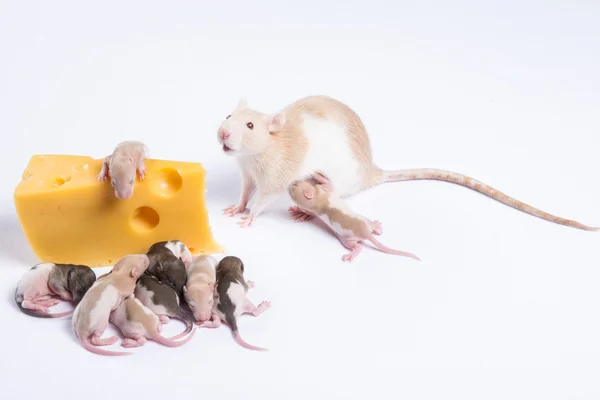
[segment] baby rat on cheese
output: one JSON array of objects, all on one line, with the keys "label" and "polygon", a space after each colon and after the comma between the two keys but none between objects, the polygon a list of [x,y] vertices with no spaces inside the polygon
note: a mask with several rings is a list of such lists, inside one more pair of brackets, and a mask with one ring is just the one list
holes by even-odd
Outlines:
[{"label": "baby rat on cheese", "polygon": [[96,279],[96,275],[90,267],[82,265],[42,263],[33,267],[24,274],[17,286],[15,293],[15,300],[22,312],[35,317],[56,318],[70,315],[73,310],[51,315],[47,309],[61,302],[53,296],[57,296],[66,301],[71,301],[77,306],[85,294],[91,287]]},{"label": "baby rat on cheese", "polygon": [[160,333],[162,330],[162,326],[158,316],[147,307],[143,305],[139,299],[135,298],[126,298],[110,315],[109,321],[116,326],[126,338],[122,342],[122,346],[128,348],[142,346],[149,339],[168,347],[177,347],[189,342],[195,333],[195,327],[185,340],[177,341],[163,337]]},{"label": "baby rat on cheese", "polygon": [[188,271],[188,277],[186,285],[184,287],[184,297],[193,314],[194,320],[198,323],[209,320],[211,318],[214,301],[214,290],[216,279],[216,273],[215,269],[217,265],[217,260],[213,257],[209,255],[199,255],[194,260]]},{"label": "baby rat on cheese", "polygon": [[232,215],[244,212],[251,197],[256,193],[256,199],[248,216],[242,217],[241,226],[248,226],[280,195],[286,191],[292,182],[308,178],[319,171],[331,181],[335,196],[346,197],[373,186],[388,182],[415,180],[437,180],[450,182],[470,188],[507,205],[534,216],[556,223],[585,230],[600,230],[577,222],[554,216],[515,199],[483,183],[462,174],[436,169],[411,169],[392,171],[382,170],[373,163],[368,133],[359,116],[348,106],[334,99],[324,96],[311,96],[299,100],[275,114],[269,115],[250,109],[244,100],[240,101],[237,107],[221,124],[217,132],[219,141],[225,154],[236,157],[242,176],[241,194],[238,204],[225,208],[225,213]]},{"label": "baby rat on cheese", "polygon": [[173,240],[169,241],[164,241],[153,244],[146,253],[151,261],[146,273],[154,276],[160,281],[171,285],[179,296],[183,296],[183,288],[187,280],[187,270],[192,262],[192,257],[191,253],[185,244],[178,240]]},{"label": "baby rat on cheese", "polygon": [[248,344],[241,337],[238,330],[237,321],[241,315],[246,314],[259,315],[270,307],[270,302],[266,301],[261,302],[258,307],[254,306],[246,296],[249,288],[254,287],[254,282],[244,280],[244,264],[240,258],[232,256],[226,256],[219,263],[216,268],[216,276],[215,303],[213,307],[212,321],[207,321],[201,324],[202,327],[215,328],[221,326],[221,320],[225,320],[226,324],[231,328],[235,341],[244,348],[262,351],[266,349]]},{"label": "baby rat on cheese", "polygon": [[76,336],[81,342],[84,348],[91,352],[102,355],[126,355],[131,353],[113,352],[101,349],[95,346],[112,345],[118,341],[118,337],[101,338],[109,323],[110,313],[118,307],[126,298],[133,297],[137,279],[148,269],[149,259],[145,254],[127,255],[116,263],[110,273],[105,274],[98,279],[87,292],[73,313],[72,326]]},{"label": "baby rat on cheese", "polygon": [[136,172],[139,173],[140,180],[144,179],[146,171],[145,167],[144,160],[149,157],[149,150],[143,143],[135,141],[125,141],[118,144],[112,154],[104,158],[101,170],[98,176],[98,180],[103,181],[110,175],[112,185],[115,191],[115,196],[119,199],[129,199],[133,194]]},{"label": "baby rat on cheese", "polygon": [[404,256],[420,260],[414,254],[388,248],[375,239],[374,234],[379,235],[383,232],[380,221],[371,221],[355,213],[347,206],[346,202],[329,191],[331,186],[322,179],[320,184],[314,185],[307,180],[294,182],[289,189],[290,198],[299,206],[303,213],[315,216],[326,224],[336,235],[345,247],[352,250],[343,256],[341,260],[351,262],[362,250],[361,242],[366,240],[371,242],[377,248],[386,253]]}]

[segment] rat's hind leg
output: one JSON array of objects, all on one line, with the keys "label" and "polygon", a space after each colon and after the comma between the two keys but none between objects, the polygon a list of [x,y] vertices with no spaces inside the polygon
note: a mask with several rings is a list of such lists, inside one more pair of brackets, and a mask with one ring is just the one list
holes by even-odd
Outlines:
[{"label": "rat's hind leg", "polygon": [[21,305],[24,308],[30,310],[36,311],[42,313],[49,313],[48,308],[29,299],[24,299]]},{"label": "rat's hind leg", "polygon": [[258,307],[254,306],[252,302],[250,300],[246,299],[246,301],[244,305],[244,309],[243,313],[246,314],[251,314],[255,316],[258,316],[269,308],[270,308],[271,304],[270,301],[264,301],[260,303]]},{"label": "rat's hind leg", "polygon": [[100,337],[102,333],[98,334],[94,334],[90,339],[90,343],[96,346],[106,346],[111,345],[117,342],[118,338],[115,336],[109,337],[104,339]]},{"label": "rat's hind leg", "polygon": [[48,308],[58,304],[62,302],[60,299],[47,299],[49,300],[36,301],[36,304],[44,307],[48,307]]},{"label": "rat's hind leg", "polygon": [[373,234],[377,235],[381,235],[383,232],[382,224],[381,222],[377,220],[373,221],[367,220],[367,223]]},{"label": "rat's hind leg", "polygon": [[344,261],[350,262],[354,260],[362,250],[362,246],[358,241],[354,240],[347,240],[343,241],[344,246],[351,250],[351,251],[343,256],[342,259]]},{"label": "rat's hind leg", "polygon": [[307,213],[302,210],[297,206],[293,206],[289,208],[288,207],[288,212],[293,219],[297,222],[302,222],[311,220],[315,217],[312,215]]},{"label": "rat's hind leg", "polygon": [[165,324],[166,324],[170,321],[170,317],[168,315],[162,314],[163,315],[158,315],[160,323]]},{"label": "rat's hind leg", "polygon": [[144,336],[140,335],[131,335],[131,336],[124,339],[121,343],[122,347],[128,348],[139,347],[144,345],[147,341],[147,340]]}]

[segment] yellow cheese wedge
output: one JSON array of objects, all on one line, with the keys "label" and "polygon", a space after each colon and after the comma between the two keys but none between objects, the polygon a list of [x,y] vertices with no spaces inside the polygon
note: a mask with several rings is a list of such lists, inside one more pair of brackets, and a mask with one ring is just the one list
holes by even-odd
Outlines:
[{"label": "yellow cheese wedge", "polygon": [[113,265],[119,258],[132,253],[145,253],[153,243],[165,240],[182,240],[194,254],[219,252],[223,250],[213,238],[205,205],[205,172],[201,164],[150,159],[145,161],[147,174],[143,182],[136,178],[133,196],[126,200],[116,199],[109,179],[100,183],[96,177],[101,168],[102,160],[84,156],[56,155],[35,155],[30,160],[14,193],[14,199],[19,219],[28,241],[36,255],[45,262],[84,264],[92,267]]}]

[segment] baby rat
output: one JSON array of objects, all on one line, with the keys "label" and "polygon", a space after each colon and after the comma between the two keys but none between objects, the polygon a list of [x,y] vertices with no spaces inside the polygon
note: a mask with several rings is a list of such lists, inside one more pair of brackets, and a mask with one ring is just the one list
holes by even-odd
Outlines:
[{"label": "baby rat", "polygon": [[213,309],[212,321],[207,321],[201,324],[202,327],[213,328],[219,327],[223,318],[227,325],[231,328],[235,341],[244,348],[263,351],[267,349],[254,346],[247,343],[242,339],[238,331],[237,320],[242,314],[251,314],[255,316],[259,315],[270,307],[270,302],[266,301],[261,302],[258,307],[254,306],[246,296],[248,289],[254,287],[254,283],[250,281],[246,282],[244,278],[244,264],[240,258],[232,256],[226,256],[219,263],[216,268],[216,284],[215,303]]},{"label": "baby rat", "polygon": [[244,212],[252,196],[256,193],[256,200],[248,216],[242,217],[241,226],[250,226],[257,217],[295,181],[304,179],[319,171],[331,180],[335,195],[343,198],[368,188],[388,182],[415,180],[435,180],[449,182],[467,187],[523,212],[556,223],[585,230],[600,230],[580,223],[552,215],[513,198],[481,182],[462,174],[438,169],[411,169],[388,171],[378,168],[373,162],[369,136],[363,122],[351,108],[341,102],[326,96],[308,96],[297,101],[274,114],[266,114],[250,109],[244,100],[240,101],[235,109],[222,122],[217,133],[219,142],[225,154],[235,157],[240,168],[242,181],[240,198],[237,204],[227,208],[223,211],[231,216]]},{"label": "baby rat", "polygon": [[15,300],[22,312],[31,316],[47,318],[56,318],[70,315],[73,310],[55,314],[50,314],[48,308],[60,303],[60,300],[52,297],[57,296],[66,301],[70,301],[77,305],[96,280],[96,275],[90,267],[84,265],[41,263],[28,270],[18,283],[15,293]]},{"label": "baby rat", "polygon": [[140,300],[136,298],[128,298],[121,303],[110,315],[109,321],[116,326],[126,338],[122,342],[122,347],[138,347],[144,345],[148,338],[168,347],[178,347],[188,342],[195,335],[195,327],[187,338],[181,341],[176,341],[164,337],[160,334],[162,327],[158,316],[151,311],[148,307],[144,306]]},{"label": "baby rat", "polygon": [[346,202],[329,191],[331,185],[326,183],[314,185],[306,180],[296,182],[289,187],[289,195],[304,213],[313,215],[325,223],[336,235],[345,247],[352,251],[343,256],[342,260],[351,262],[362,250],[361,242],[367,240],[380,250],[386,253],[405,256],[420,260],[413,254],[388,248],[375,239],[373,234],[380,235],[383,227],[379,221],[371,221],[355,213],[347,206]]},{"label": "baby rat", "polygon": [[125,141],[118,144],[112,154],[104,158],[101,170],[97,177],[99,181],[103,181],[110,175],[112,185],[115,191],[115,196],[120,199],[129,199],[133,194],[136,171],[139,173],[140,180],[144,179],[146,171],[145,167],[144,160],[149,157],[149,150],[143,143],[136,141]]},{"label": "baby rat", "polygon": [[198,255],[189,269],[187,282],[183,289],[185,300],[193,314],[194,320],[198,322],[208,321],[211,317],[214,300],[214,289],[216,278],[216,274],[215,269],[218,261],[213,257],[209,255]]},{"label": "baby rat", "polygon": [[183,296],[183,288],[187,280],[187,270],[192,262],[192,256],[189,250],[185,244],[178,240],[173,240],[169,241],[164,241],[153,244],[146,253],[150,260],[150,265],[145,273],[155,276],[159,281],[170,284],[179,296]]},{"label": "baby rat", "polygon": [[125,256],[116,263],[110,273],[104,275],[95,282],[85,295],[73,313],[72,326],[76,336],[82,343],[83,347],[93,353],[103,355],[127,355],[132,353],[114,352],[100,349],[96,346],[112,345],[118,341],[116,336],[103,339],[101,337],[108,325],[110,313],[118,307],[126,298],[133,297],[137,279],[143,274],[148,267],[149,261],[148,257],[143,254]]},{"label": "baby rat", "polygon": [[[191,332],[193,325],[193,316],[180,307],[180,298],[172,287],[165,283],[160,282],[154,277],[148,274],[143,274],[136,284],[136,288],[134,293],[135,298],[139,299],[141,303],[157,315],[161,323],[169,323],[169,317],[178,319],[186,324],[186,329],[181,336]],[[171,339],[179,338],[178,336]]]}]

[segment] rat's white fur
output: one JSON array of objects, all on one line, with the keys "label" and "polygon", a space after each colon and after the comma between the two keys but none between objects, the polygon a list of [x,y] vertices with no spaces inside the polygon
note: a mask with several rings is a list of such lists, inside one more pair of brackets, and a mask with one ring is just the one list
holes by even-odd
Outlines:
[{"label": "rat's white fur", "polygon": [[177,258],[181,258],[187,268],[189,268],[192,262],[192,255],[187,246],[183,242],[175,240],[176,241],[170,241],[165,244],[165,247],[171,251]]},{"label": "rat's white fur", "polygon": [[[53,263],[42,263],[27,271],[22,277],[17,286],[15,299],[19,302],[23,302],[24,297],[35,297],[50,294],[54,294],[49,288],[47,283],[48,283],[50,273],[55,264]],[[46,289],[41,291],[40,288]]]}]

